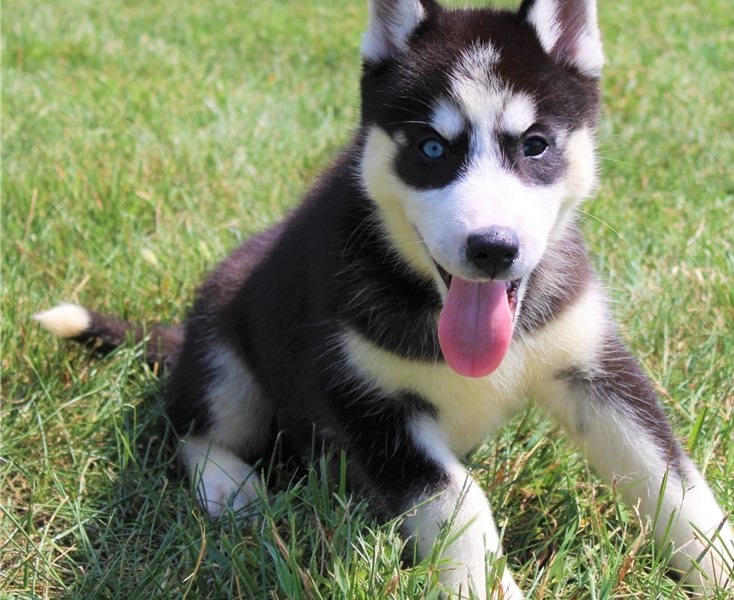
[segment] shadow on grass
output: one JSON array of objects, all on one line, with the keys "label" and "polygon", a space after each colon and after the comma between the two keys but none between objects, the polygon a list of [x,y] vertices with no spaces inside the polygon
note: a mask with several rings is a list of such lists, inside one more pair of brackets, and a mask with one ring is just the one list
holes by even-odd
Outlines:
[{"label": "shadow on grass", "polygon": [[[200,509],[176,456],[177,438],[165,416],[162,398],[163,383],[150,377],[140,391],[138,404],[125,409],[106,438],[107,459],[116,467],[93,497],[93,516],[80,525],[75,549],[68,556],[72,564],[65,582],[67,598],[98,598],[173,597],[212,598],[319,597],[319,590],[330,590],[338,596],[349,597],[356,585],[382,595],[400,565],[401,541],[393,526],[378,526],[363,503],[354,502],[345,487],[346,464],[328,455],[318,456],[306,466],[285,450],[274,453],[278,457],[267,465],[268,490],[247,520],[230,512],[213,521]],[[374,571],[375,564],[382,565],[382,570]]]}]

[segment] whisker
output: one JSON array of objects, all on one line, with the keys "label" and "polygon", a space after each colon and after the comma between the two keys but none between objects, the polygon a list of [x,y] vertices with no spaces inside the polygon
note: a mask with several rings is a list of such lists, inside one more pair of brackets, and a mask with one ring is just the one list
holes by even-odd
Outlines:
[{"label": "whisker", "polygon": [[414,124],[425,125],[431,127],[431,123],[425,121],[413,120],[406,120],[404,121],[395,121],[387,123],[387,125],[405,125]]},{"label": "whisker", "polygon": [[591,213],[583,209],[579,209],[579,213],[594,220],[598,222],[609,229],[621,239],[626,242],[627,242],[626,238],[617,230],[613,227],[606,221]]},{"label": "whisker", "polygon": [[602,155],[599,155],[599,158],[602,160],[611,162],[628,166],[636,167],[642,169],[647,168],[647,166],[643,164],[629,162],[617,159]]},{"label": "whisker", "polygon": [[397,96],[400,98],[409,101],[416,102],[423,105],[428,108],[432,112],[434,108],[433,106],[426,101],[421,99],[417,97],[403,96]]},{"label": "whisker", "polygon": [[386,108],[392,108],[398,110],[403,111],[414,114],[421,117],[426,117],[426,115],[422,112],[398,105],[385,103],[382,103],[382,106]]}]

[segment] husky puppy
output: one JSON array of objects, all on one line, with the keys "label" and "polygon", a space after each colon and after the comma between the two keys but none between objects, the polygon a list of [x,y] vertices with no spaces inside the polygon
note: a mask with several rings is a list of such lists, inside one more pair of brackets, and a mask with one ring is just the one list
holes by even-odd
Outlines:
[{"label": "husky puppy", "polygon": [[[407,514],[403,532],[413,540],[420,556],[429,556],[444,526],[456,537],[443,551],[442,581],[453,593],[522,598],[508,570],[498,582],[486,581],[486,557],[502,552],[488,501],[460,460],[532,398],[564,427],[602,477],[617,482],[626,501],[651,520],[659,546],[673,545],[671,563],[700,591],[731,587],[734,534],[709,488],[676,439],[650,384],[620,339],[599,283],[589,264],[576,220],[578,202],[592,190],[595,177],[594,129],[598,113],[603,56],[594,0],[525,0],[517,12],[445,9],[432,0],[371,0],[369,25],[362,42],[361,122],[353,140],[287,219],[238,248],[216,268],[199,290],[183,334],[178,329],[156,328],[149,343],[149,357],[173,365],[166,396],[168,415],[181,436],[181,454],[204,508],[215,517],[227,507],[240,510],[256,499],[252,466],[280,431],[290,445],[307,455],[315,437],[347,450],[354,481],[370,492],[388,515]],[[109,348],[122,343],[131,326],[71,304],[35,316],[50,331],[82,341],[96,339]]]}]

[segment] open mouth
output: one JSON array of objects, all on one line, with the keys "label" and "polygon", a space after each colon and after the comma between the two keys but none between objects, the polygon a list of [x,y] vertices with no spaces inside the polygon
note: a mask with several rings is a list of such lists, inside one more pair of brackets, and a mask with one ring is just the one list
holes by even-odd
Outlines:
[{"label": "open mouth", "polygon": [[[505,281],[508,304],[510,308],[513,318],[514,319],[518,298],[517,297],[518,291],[522,278],[510,281]],[[450,289],[453,276],[434,260],[434,263],[447,289]]]},{"label": "open mouth", "polygon": [[468,377],[483,377],[490,374],[500,366],[510,346],[521,279],[510,281],[498,280],[472,281],[453,276],[436,263],[437,269],[448,290],[439,316],[438,327],[438,337],[443,356],[449,367],[459,374]]}]

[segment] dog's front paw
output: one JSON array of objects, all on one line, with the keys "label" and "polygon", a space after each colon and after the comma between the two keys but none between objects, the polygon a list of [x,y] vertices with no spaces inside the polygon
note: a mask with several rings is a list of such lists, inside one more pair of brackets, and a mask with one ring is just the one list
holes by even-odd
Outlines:
[{"label": "dog's front paw", "polygon": [[491,598],[496,598],[504,600],[524,600],[525,596],[510,574],[506,570],[502,578],[501,593],[493,594]]},{"label": "dog's front paw", "polygon": [[486,581],[486,590],[481,577],[462,579],[457,579],[455,573],[448,577],[443,572],[442,577],[444,588],[450,590],[449,598],[463,600],[525,600],[525,596],[508,571],[506,569],[504,574],[492,584]]},{"label": "dog's front paw", "polygon": [[[686,588],[693,597],[718,597],[715,592],[724,592],[726,598],[733,597],[734,587],[734,531],[728,523],[722,521],[718,507],[713,504],[708,513],[714,515],[714,525],[704,523],[711,518],[700,512],[694,522],[696,530],[689,541],[682,543],[673,554],[671,561],[673,567],[684,573],[683,578]],[[688,526],[688,521],[678,524],[679,529]],[[708,488],[701,487],[708,493]],[[685,532],[678,537],[684,537]]]}]

